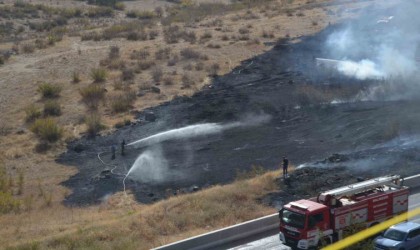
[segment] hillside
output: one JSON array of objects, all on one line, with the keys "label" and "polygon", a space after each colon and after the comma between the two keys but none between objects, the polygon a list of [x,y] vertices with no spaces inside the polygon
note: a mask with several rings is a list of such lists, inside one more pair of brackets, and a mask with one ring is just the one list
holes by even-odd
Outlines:
[{"label": "hillside", "polygon": [[[7,226],[0,229],[0,245],[6,248],[59,249],[75,248],[144,249],[274,212],[273,202],[261,202],[264,197],[283,188],[278,179],[278,172],[264,172],[277,169],[282,154],[288,154],[294,164],[326,164],[318,161],[343,150],[358,149],[347,154],[357,164],[376,155],[380,158],[392,145],[386,144],[402,134],[413,135],[417,130],[416,102],[379,102],[327,106],[337,100],[349,100],[360,92],[378,84],[378,80],[355,80],[351,78],[335,78],[321,74],[314,74],[315,57],[328,56],[319,47],[328,35],[350,20],[356,19],[367,9],[390,9],[400,1],[233,1],[124,1],[108,6],[99,6],[80,1],[5,1],[0,4],[0,76],[0,108],[2,115],[0,122],[0,156],[2,160],[0,175],[0,223]],[[186,126],[207,123],[224,132],[180,141],[172,140],[162,141],[160,150],[152,147],[144,157],[162,158],[158,151],[164,151],[170,167],[169,176],[162,181],[153,173],[127,179],[127,193],[123,192],[123,179],[145,146],[127,147],[126,156],[111,162],[110,147],[124,140],[131,142],[170,130]],[[402,153],[408,166],[404,174],[414,173],[416,146]],[[381,170],[385,173],[392,172],[398,162]],[[387,145],[372,151],[371,145]],[[388,118],[388,113],[399,114]],[[362,124],[355,122],[367,118]]]}]

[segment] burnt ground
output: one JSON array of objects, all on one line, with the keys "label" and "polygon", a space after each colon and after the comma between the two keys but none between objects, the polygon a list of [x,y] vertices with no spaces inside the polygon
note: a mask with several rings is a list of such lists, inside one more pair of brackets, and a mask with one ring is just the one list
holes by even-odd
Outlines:
[{"label": "burnt ground", "polygon": [[[116,131],[110,135],[93,138],[84,137],[69,144],[68,151],[57,160],[63,164],[76,166],[80,172],[62,184],[74,190],[64,203],[81,205],[96,203],[109,194],[123,190],[122,179],[137,158],[147,147],[136,149],[128,146],[126,156],[117,155],[117,159],[110,161],[110,146],[125,141],[130,142],[172,129],[194,124],[211,122],[226,123],[237,121],[249,114],[270,114],[271,120],[261,125],[232,128],[221,133],[180,140],[170,140],[159,144],[159,148],[167,162],[168,169],[163,172],[160,181],[136,181],[128,178],[126,185],[135,195],[139,202],[148,203],[164,198],[169,193],[186,192],[216,184],[228,183],[234,180],[238,171],[250,170],[253,165],[260,165],[267,169],[277,169],[283,155],[287,155],[293,165],[305,164],[317,168],[311,171],[331,174],[344,181],[352,180],[359,176],[374,176],[393,173],[408,175],[418,173],[420,137],[416,137],[420,129],[420,100],[415,99],[394,101],[355,101],[332,104],[310,98],[302,94],[301,87],[309,85],[320,91],[337,90],[355,95],[359,92],[382,83],[375,81],[358,81],[321,72],[315,67],[314,58],[328,56],[321,46],[327,35],[339,26],[331,26],[320,33],[294,41],[281,41],[269,52],[246,61],[227,75],[216,77],[211,85],[191,97],[180,97],[172,101],[139,113],[137,121]],[[115,165],[114,174],[107,172],[114,166],[101,164],[97,156],[100,152],[105,163]],[[156,117],[156,121],[146,121],[145,115],[152,112]],[[340,152],[340,160],[327,157]],[[322,174],[312,174],[310,179],[316,181]],[[306,188],[297,187],[301,194]],[[301,182],[298,177],[294,185]],[[342,183],[338,181],[330,185]]]}]

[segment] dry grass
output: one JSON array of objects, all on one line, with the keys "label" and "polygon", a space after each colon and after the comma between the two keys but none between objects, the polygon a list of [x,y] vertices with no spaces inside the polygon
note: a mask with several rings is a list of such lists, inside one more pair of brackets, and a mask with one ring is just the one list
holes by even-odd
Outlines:
[{"label": "dry grass", "polygon": [[[35,245],[40,249],[148,249],[184,238],[273,213],[275,209],[259,203],[258,198],[270,192],[277,190],[279,185],[275,182],[280,172],[276,171],[267,173],[252,179],[241,180],[229,185],[212,187],[196,193],[176,196],[149,206],[136,205],[132,203],[131,196],[117,195],[98,207],[93,207],[89,209],[69,208],[58,206],[32,212],[32,226],[20,229],[19,234],[31,231],[23,241],[15,242],[11,239],[4,239],[8,245],[14,245],[18,250]],[[0,218],[1,223],[12,220],[15,216]],[[42,230],[30,231],[39,220],[37,228]],[[50,236],[50,232],[54,232],[55,236]]]}]

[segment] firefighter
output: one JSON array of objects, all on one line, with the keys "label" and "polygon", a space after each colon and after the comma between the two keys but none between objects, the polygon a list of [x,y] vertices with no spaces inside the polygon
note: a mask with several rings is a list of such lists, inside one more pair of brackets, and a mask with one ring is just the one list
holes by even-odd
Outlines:
[{"label": "firefighter", "polygon": [[111,148],[111,160],[114,160],[115,159],[115,155],[116,149],[115,145],[112,145]]},{"label": "firefighter", "polygon": [[289,162],[287,158],[285,157],[287,156],[283,156],[282,167],[283,165],[283,178],[285,179],[288,175],[288,166]]},{"label": "firefighter", "polygon": [[121,155],[124,156],[125,154],[125,146],[126,144],[124,138],[121,144]]}]

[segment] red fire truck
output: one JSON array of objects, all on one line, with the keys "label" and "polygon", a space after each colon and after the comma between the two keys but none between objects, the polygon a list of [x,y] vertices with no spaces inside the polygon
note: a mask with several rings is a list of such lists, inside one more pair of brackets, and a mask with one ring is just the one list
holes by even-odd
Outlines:
[{"label": "red fire truck", "polygon": [[280,222],[280,232],[279,236],[282,243],[297,249],[316,249],[327,242],[327,244],[343,239],[343,233],[350,225],[356,225],[366,227],[372,226],[399,214],[406,212],[408,208],[408,201],[409,191],[408,187],[402,185],[402,181],[399,175],[391,175],[377,178],[334,189],[326,192],[320,193],[317,197],[306,200],[300,200],[286,204],[279,212]]}]

